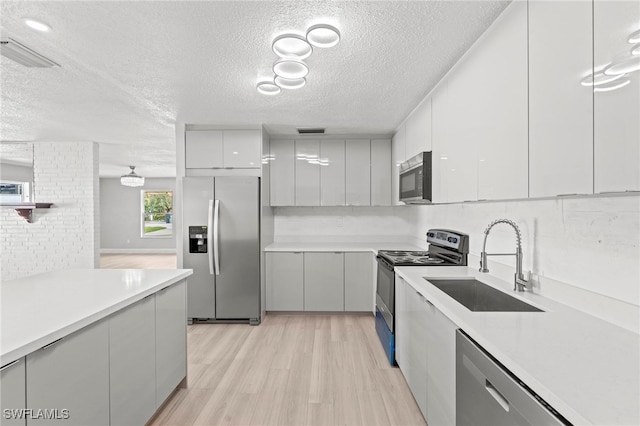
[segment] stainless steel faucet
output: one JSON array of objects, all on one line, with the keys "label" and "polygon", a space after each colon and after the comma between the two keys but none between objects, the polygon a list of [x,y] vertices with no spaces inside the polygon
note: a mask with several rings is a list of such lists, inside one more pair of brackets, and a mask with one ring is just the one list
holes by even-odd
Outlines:
[{"label": "stainless steel faucet", "polygon": [[[524,291],[529,284],[522,271],[522,253],[521,234],[519,228],[515,222],[507,219],[498,219],[491,222],[484,231],[485,236],[484,237],[483,246],[481,254],[480,267],[479,271],[484,273],[489,272],[487,265],[487,256],[516,256],[516,272],[514,278],[514,291]],[[486,242],[491,229],[496,225],[501,223],[505,223],[513,227],[516,233],[517,245],[515,253],[486,253]]]}]

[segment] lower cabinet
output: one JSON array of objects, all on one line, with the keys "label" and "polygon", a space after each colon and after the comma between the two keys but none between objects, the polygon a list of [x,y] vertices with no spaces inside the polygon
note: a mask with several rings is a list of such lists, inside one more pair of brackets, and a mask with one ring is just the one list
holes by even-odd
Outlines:
[{"label": "lower cabinet", "polygon": [[[27,373],[26,392],[27,407],[34,413],[27,421],[28,425],[44,424],[85,425],[108,425],[110,420],[109,401],[109,327],[108,320],[104,320],[84,328],[44,347],[28,355],[26,369]],[[38,416],[38,410],[51,410],[44,413],[42,417]]]},{"label": "lower cabinet", "polygon": [[267,252],[266,257],[266,301],[267,311],[285,311],[374,312],[375,281],[374,272],[374,255],[369,252]]},{"label": "lower cabinet", "polygon": [[186,376],[187,356],[186,326],[187,322],[186,301],[186,280],[157,292],[155,298],[155,338],[156,352],[155,365],[156,387],[156,407],[160,406]]},{"label": "lower cabinet", "polygon": [[396,360],[425,419],[430,426],[455,424],[455,334],[457,327],[422,295],[400,277],[396,275]]},{"label": "lower cabinet", "polygon": [[156,407],[155,389],[156,385],[155,356],[155,297],[151,295],[109,318],[110,390],[110,409],[112,425],[127,425],[144,424],[154,414]]},{"label": "lower cabinet", "polygon": [[5,426],[26,425],[26,418],[20,415],[22,409],[26,408],[25,358],[21,358],[0,368],[0,407],[1,411],[0,420],[0,425]]}]

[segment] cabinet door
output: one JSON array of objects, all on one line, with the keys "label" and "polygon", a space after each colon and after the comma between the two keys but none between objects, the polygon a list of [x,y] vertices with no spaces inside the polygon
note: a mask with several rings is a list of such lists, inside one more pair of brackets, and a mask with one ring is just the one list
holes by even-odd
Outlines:
[{"label": "cabinet door", "polygon": [[156,307],[155,315],[156,329],[155,333],[156,347],[156,407],[160,406],[186,376],[187,361],[186,354],[186,281],[181,281],[156,293],[155,299]]},{"label": "cabinet door", "polygon": [[343,253],[312,253],[308,252],[304,254],[304,311],[344,311],[344,260]]},{"label": "cabinet door", "polygon": [[109,365],[110,387],[110,417],[112,425],[127,425],[144,424],[151,418],[156,408],[155,392],[149,391],[155,388],[156,381],[155,356],[155,297],[151,295],[139,302],[118,312],[109,318]]},{"label": "cabinet door", "polygon": [[553,196],[563,194],[588,194],[593,192],[593,93],[580,84],[580,79],[592,70],[592,1],[555,1],[529,0],[529,113],[530,197]]},{"label": "cabinet door", "polygon": [[224,130],[223,134],[224,138],[224,168],[261,168],[261,154],[262,134],[260,130]]},{"label": "cabinet door", "polygon": [[295,205],[295,144],[293,140],[270,140],[270,206],[291,206]]},{"label": "cabinet door", "polygon": [[[26,417],[20,418],[20,410],[25,409],[26,405],[25,394],[26,396],[25,358],[21,358],[0,368],[0,425],[5,426],[26,425]],[[11,413],[17,413],[14,415],[7,415],[7,410]]]},{"label": "cabinet door", "polygon": [[197,131],[186,131],[185,146],[185,154],[186,168],[220,168],[224,167],[223,135],[223,131],[219,130]]},{"label": "cabinet door", "polygon": [[366,139],[353,139],[346,141],[346,204],[359,206],[363,205],[367,206],[371,204],[371,184],[370,173],[371,153],[370,140]]},{"label": "cabinet door", "polygon": [[456,425],[456,390],[455,386],[456,352],[456,325],[452,322],[434,306],[427,302],[427,317],[424,326],[426,330],[427,345],[427,415],[426,419],[429,425]]},{"label": "cabinet door", "polygon": [[428,419],[427,404],[427,364],[428,360],[427,345],[425,326],[428,320],[428,312],[424,297],[419,294],[413,287],[408,286],[406,292],[408,315],[407,339],[409,340],[407,357],[410,368],[410,374],[404,375],[413,395],[425,419]]},{"label": "cabinet door", "polygon": [[421,152],[430,151],[432,147],[432,111],[431,98],[427,98],[421,103],[406,121],[406,157],[410,158]]},{"label": "cabinet door", "polygon": [[392,205],[403,205],[405,204],[399,201],[399,167],[402,162],[406,161],[406,128],[404,124],[402,124],[395,133],[392,139],[392,168],[391,172],[392,198]]},{"label": "cabinet door", "polygon": [[345,205],[345,140],[323,140],[320,145],[321,198],[320,203],[323,206],[341,206]]},{"label": "cabinet door", "polygon": [[432,123],[432,198],[434,203],[444,203],[448,201],[448,173],[450,168],[449,163],[449,119],[448,90],[447,81],[442,81],[434,91],[432,97],[432,114],[433,118]]},{"label": "cabinet door", "polygon": [[[640,191],[640,126],[637,121],[640,116],[640,71],[627,73],[622,77],[603,85],[582,87],[582,91],[589,92],[593,89],[594,103],[594,169],[595,192]],[[594,62],[595,70],[598,74],[613,61],[623,61],[631,58],[631,48],[638,48],[638,44],[633,45],[627,42],[631,32],[640,28],[640,3],[635,1],[594,0]]]},{"label": "cabinet door", "polygon": [[40,418],[28,419],[28,424],[57,424],[85,426],[90,425],[109,425],[109,330],[108,321],[104,320],[84,328],[48,346],[27,355],[27,377],[26,396],[28,408],[34,410],[47,408],[52,409],[68,409],[68,419],[55,420]]},{"label": "cabinet door", "polygon": [[319,144],[319,140],[296,140],[295,145],[295,206],[320,206],[320,177]]},{"label": "cabinet door", "polygon": [[268,311],[304,311],[304,267],[303,256],[302,252],[288,253],[267,252],[266,255],[266,305]]},{"label": "cabinet door", "polygon": [[371,206],[387,206],[391,205],[391,195],[392,191],[391,184],[392,178],[391,141],[387,139],[375,139],[371,141]]},{"label": "cabinet door", "polygon": [[344,311],[374,312],[374,308],[373,303],[375,291],[375,281],[373,277],[373,269],[372,265],[374,261],[373,254],[364,252],[366,253],[344,253]]}]

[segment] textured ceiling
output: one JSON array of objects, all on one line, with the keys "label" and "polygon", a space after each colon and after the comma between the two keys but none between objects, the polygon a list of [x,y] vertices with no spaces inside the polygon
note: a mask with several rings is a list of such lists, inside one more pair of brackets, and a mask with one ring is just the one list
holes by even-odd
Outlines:
[{"label": "textured ceiling", "polygon": [[[1,103],[0,139],[4,141],[95,141],[100,143],[100,176],[117,176],[127,172],[129,163],[137,166],[136,171],[145,176],[175,176],[175,124],[264,125],[271,134],[293,134],[296,127],[325,127],[328,133],[391,133],[503,10],[509,1],[156,1],[0,1],[0,31],[3,39],[10,36],[60,64],[61,68],[27,68],[1,57]],[[273,37],[283,32],[300,32],[317,22],[329,22],[340,29],[343,41],[332,49],[316,49],[307,62],[311,69],[306,87],[272,97],[259,94],[254,87],[259,79],[272,76],[271,67],[276,57],[269,46]],[[39,33],[25,26],[22,20],[25,16],[41,20],[53,27],[49,33]]]}]

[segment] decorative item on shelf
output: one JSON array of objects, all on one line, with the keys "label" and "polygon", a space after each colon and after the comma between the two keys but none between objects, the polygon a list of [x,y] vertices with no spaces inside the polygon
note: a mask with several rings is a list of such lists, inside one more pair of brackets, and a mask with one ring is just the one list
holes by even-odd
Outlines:
[{"label": "decorative item on shelf", "polygon": [[135,173],[135,166],[129,166],[132,171],[128,174],[121,176],[121,184],[125,186],[134,187],[139,187],[144,185],[145,179],[144,177],[140,176]]},{"label": "decorative item on shelf", "polygon": [[301,60],[310,57],[313,52],[313,47],[324,48],[332,47],[338,44],[341,36],[339,31],[336,27],[326,24],[317,24],[308,28],[305,36],[290,32],[279,35],[272,40],[272,50],[280,58],[272,65],[272,70],[275,76],[272,80],[262,79],[257,83],[256,88],[260,93],[267,95],[277,95],[284,89],[290,90],[302,88],[306,85],[306,76],[309,72],[309,66]]},{"label": "decorative item on shelf", "polygon": [[36,202],[32,203],[27,202],[23,203],[4,203],[0,204],[1,207],[6,207],[15,209],[19,216],[25,219],[28,223],[32,223],[32,213],[34,209],[47,209],[51,207],[54,203],[44,203]]}]

